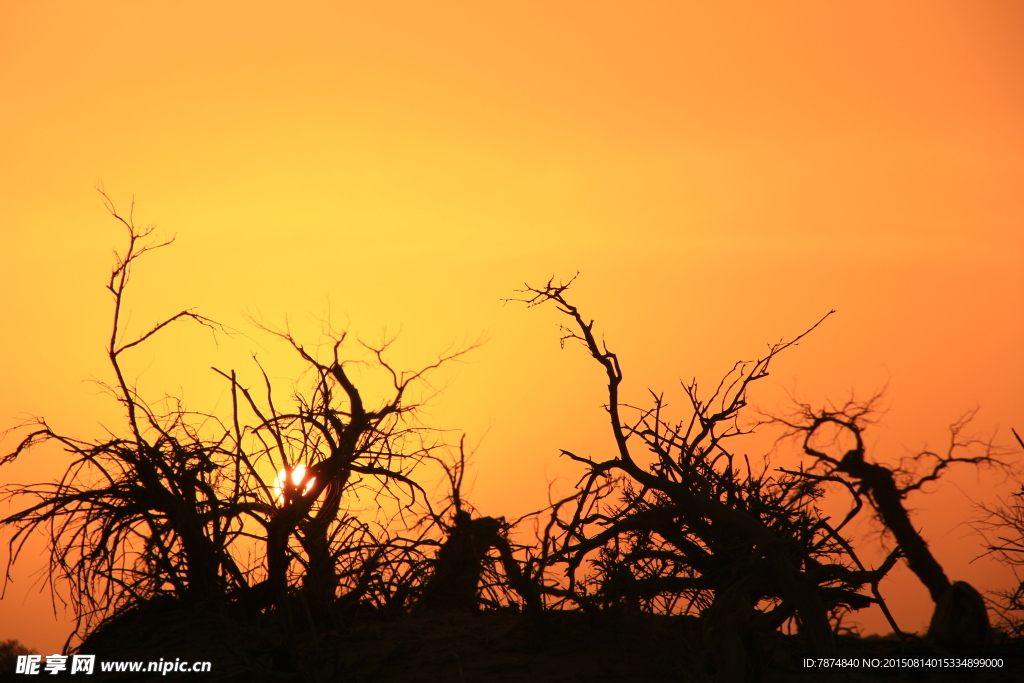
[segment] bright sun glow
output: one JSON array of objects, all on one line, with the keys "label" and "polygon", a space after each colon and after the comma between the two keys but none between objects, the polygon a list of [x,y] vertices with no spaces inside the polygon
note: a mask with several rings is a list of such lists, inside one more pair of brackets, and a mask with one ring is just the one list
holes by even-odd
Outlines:
[{"label": "bright sun glow", "polygon": [[[280,502],[283,500],[284,488],[284,483],[286,479],[286,471],[283,469],[278,472],[273,485],[273,490],[276,501]],[[293,467],[291,478],[292,484],[297,487],[301,486],[306,477],[306,465],[300,464]],[[302,493],[304,494],[308,492],[316,479],[310,477],[306,482]]]}]

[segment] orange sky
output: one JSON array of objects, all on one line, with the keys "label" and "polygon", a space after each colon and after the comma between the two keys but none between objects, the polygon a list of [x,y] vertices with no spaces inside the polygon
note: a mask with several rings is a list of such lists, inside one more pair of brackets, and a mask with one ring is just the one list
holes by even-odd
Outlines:
[{"label": "orange sky", "polygon": [[[1024,268],[1024,74],[1023,9],[1015,2],[706,3],[702,2],[297,2],[180,2],[157,8],[138,2],[0,2],[0,429],[31,413],[83,437],[117,422],[117,409],[84,380],[110,378],[102,356],[110,305],[103,284],[122,234],[98,201],[98,182],[123,209],[135,195],[138,220],[178,239],[138,270],[132,321],[140,328],[187,306],[250,334],[214,345],[205,332],[183,326],[129,361],[143,392],[181,394],[194,409],[224,408],[224,385],[207,369],[212,365],[252,372],[250,348],[286,378],[296,367],[282,348],[246,322],[246,314],[315,342],[324,316],[370,340],[400,329],[395,362],[411,369],[450,346],[486,337],[487,343],[443,378],[449,385],[424,418],[435,426],[464,430],[477,448],[472,499],[483,513],[515,516],[544,503],[548,480],[578,472],[555,457],[559,447],[598,453],[605,447],[600,369],[576,350],[559,351],[554,313],[500,304],[518,285],[581,271],[576,297],[623,359],[628,400],[643,401],[646,387],[671,390],[681,377],[715,381],[735,360],[760,354],[766,342],[797,334],[833,307],[839,314],[780,362],[756,400],[777,409],[785,389],[808,401],[869,394],[888,383],[887,415],[867,437],[881,459],[944,443],[948,423],[980,404],[976,427],[1009,445],[1009,426],[1024,427]],[[948,574],[990,590],[1009,587],[1007,572],[989,560],[970,561],[981,552],[969,498],[988,501],[1009,488],[996,477],[963,471],[909,503]],[[0,635],[50,652],[67,631],[30,584],[39,556],[26,558],[0,610]],[[904,629],[921,629],[928,615],[926,592],[901,568],[883,586]],[[6,481],[54,476],[60,458],[43,454],[0,475]],[[868,630],[885,629],[879,614],[863,615]]]}]

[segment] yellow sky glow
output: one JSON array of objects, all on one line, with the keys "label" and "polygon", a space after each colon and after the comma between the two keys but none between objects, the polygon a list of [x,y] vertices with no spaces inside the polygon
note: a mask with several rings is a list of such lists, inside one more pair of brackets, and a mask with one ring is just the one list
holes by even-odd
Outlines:
[{"label": "yellow sky glow", "polygon": [[[398,332],[392,357],[399,368],[423,367],[447,348],[487,342],[436,378],[445,388],[424,410],[425,423],[466,432],[474,445],[471,500],[482,513],[513,517],[545,504],[549,480],[568,486],[579,473],[557,451],[606,452],[601,373],[578,349],[559,350],[556,314],[501,302],[522,285],[581,272],[574,295],[623,360],[627,402],[642,403],[648,387],[676,394],[679,379],[715,382],[736,360],[760,355],[768,342],[796,335],[834,307],[839,313],[780,361],[756,399],[768,410],[784,405],[786,391],[810,403],[888,388],[885,419],[867,436],[874,455],[892,462],[908,450],[943,447],[947,425],[978,405],[977,427],[1009,445],[1009,426],[1024,428],[1024,268],[1024,44],[1018,36],[1024,11],[1008,2],[713,3],[697,2],[299,2],[72,3],[41,1],[0,5],[0,387],[0,430],[36,414],[68,433],[87,435],[118,424],[118,408],[87,379],[110,380],[103,353],[111,303],[103,285],[123,236],[94,191],[100,182],[122,211],[136,199],[136,220],[178,240],[140,263],[129,306],[136,331],[189,306],[248,335],[215,340],[204,330],[182,325],[127,361],[143,392],[181,396],[192,410],[224,409],[230,395],[210,367],[235,368],[255,381],[254,351],[286,388],[301,366],[283,344],[252,326],[253,319],[316,345],[326,320],[371,342]],[[996,475],[963,471],[908,503],[948,574],[992,591],[1010,586],[1006,569],[981,554],[972,507],[1012,488]],[[28,555],[6,591],[0,635],[49,652],[64,642],[67,619],[30,585],[42,561]],[[883,586],[904,629],[921,630],[928,615],[926,591],[901,567]],[[55,476],[61,459],[47,452],[0,472],[5,482]],[[860,526],[867,560],[882,552],[868,522]],[[880,614],[864,614],[868,631],[886,629]]]}]

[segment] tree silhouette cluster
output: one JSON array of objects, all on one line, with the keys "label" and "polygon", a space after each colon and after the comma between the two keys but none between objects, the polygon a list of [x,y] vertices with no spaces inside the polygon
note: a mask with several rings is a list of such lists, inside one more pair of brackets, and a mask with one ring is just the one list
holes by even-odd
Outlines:
[{"label": "tree silhouette cluster", "polygon": [[[572,322],[564,328],[563,341],[579,342],[603,369],[607,379],[607,410],[616,456],[601,462],[562,450],[587,470],[575,493],[554,505],[538,564],[544,567],[563,567],[568,580],[563,587],[545,584],[544,591],[573,601],[586,610],[618,605],[629,609],[700,615],[706,650],[718,659],[716,670],[722,672],[744,667],[744,651],[752,634],[774,631],[794,619],[817,653],[835,652],[831,615],[840,609],[860,609],[876,602],[884,607],[876,585],[895,562],[895,554],[876,570],[863,567],[842,531],[850,517],[834,527],[815,505],[822,494],[821,481],[796,474],[773,473],[736,454],[730,444],[748,431],[740,422],[751,384],[767,376],[772,359],[804,337],[771,345],[767,354],[754,362],[736,364],[710,395],[703,399],[696,382],[684,386],[690,413],[678,421],[669,418],[663,396],[655,395],[650,408],[629,410],[619,398],[623,376],[618,357],[597,339],[593,326],[565,296],[568,285],[549,284],[525,290],[527,305],[552,304]],[[581,581],[576,572],[587,562],[596,570]],[[652,458],[645,467],[639,452]],[[873,595],[865,594],[866,586],[876,588]]]},{"label": "tree silhouette cluster", "polygon": [[[321,361],[286,333],[280,335],[306,363],[314,376],[313,388],[286,408],[279,406],[266,372],[259,391],[245,386],[234,371],[216,370],[231,386],[232,410],[228,420],[190,413],[180,406],[159,413],[125,380],[124,355],[175,322],[189,320],[219,330],[218,324],[187,309],[169,317],[139,336],[125,340],[122,319],[131,270],[141,256],[170,242],[151,242],[152,229],[142,229],[110,209],[128,230],[128,248],[116,261],[107,287],[113,298],[113,324],[107,352],[116,382],[110,389],[125,410],[125,434],[94,441],[65,436],[42,420],[0,462],[2,466],[47,441],[59,443],[74,459],[58,482],[5,487],[6,499],[35,501],[1,521],[11,530],[8,572],[31,535],[46,534],[50,544],[51,577],[66,578],[81,635],[96,629],[100,623],[162,596],[184,604],[231,603],[248,614],[281,607],[296,595],[313,612],[331,606],[340,593],[351,607],[368,604],[379,610],[403,610],[415,599],[429,570],[429,549],[438,545],[440,513],[433,512],[420,485],[409,475],[417,465],[440,458],[417,426],[405,418],[416,406],[407,399],[410,388],[459,351],[416,373],[399,373],[385,360],[386,345],[368,350],[391,381],[390,395],[369,407],[339,353],[347,337],[339,335],[327,360]],[[391,504],[395,513],[418,514],[428,520],[415,537],[405,538],[380,523],[347,512],[343,500],[359,495]]]},{"label": "tree silhouette cluster", "polygon": [[[370,399],[359,385],[345,334],[335,336],[326,356],[309,350],[288,333],[276,333],[307,367],[308,389],[282,402],[262,366],[260,383],[251,387],[233,370],[215,370],[230,389],[231,407],[227,417],[190,413],[179,404],[159,412],[126,380],[125,355],[174,323],[190,321],[222,333],[221,325],[188,309],[166,318],[141,335],[127,337],[123,321],[131,269],[144,254],[170,243],[152,241],[152,229],[140,229],[107,205],[128,232],[128,246],[115,262],[107,287],[113,299],[112,330],[106,350],[115,380],[109,388],[124,409],[124,429],[99,440],[71,438],[40,420],[0,462],[5,466],[45,442],[55,442],[72,456],[65,474],[55,483],[6,486],[3,494],[20,508],[0,522],[9,532],[9,571],[30,536],[43,535],[49,540],[51,576],[65,580],[78,621],[77,635],[84,638],[160,601],[205,609],[222,607],[248,619],[270,614],[298,615],[313,629],[333,628],[357,616],[513,610],[536,616],[569,609],[591,614],[656,614],[696,620],[702,670],[721,680],[741,680],[756,664],[760,641],[777,631],[797,632],[815,655],[835,655],[843,614],[877,605],[901,638],[878,584],[903,557],[937,603],[930,631],[938,644],[985,643],[991,634],[984,604],[974,588],[948,579],[902,501],[954,465],[999,463],[996,446],[963,436],[968,417],[954,425],[948,451],[917,455],[915,467],[892,468],[867,460],[863,435],[873,409],[871,402],[820,410],[804,404],[790,417],[770,419],[797,438],[810,465],[792,470],[772,469],[767,457],[756,463],[738,449],[743,437],[765,424],[749,418],[748,395],[779,354],[794,346],[829,316],[789,341],[772,344],[762,358],[736,364],[709,394],[694,381],[683,386],[687,409],[676,415],[658,393],[642,408],[623,403],[620,360],[566,295],[571,282],[525,288],[516,302],[554,306],[566,320],[561,341],[580,346],[604,373],[612,456],[602,460],[563,450],[583,471],[571,494],[520,520],[476,516],[463,495],[465,449],[448,445],[414,420],[413,386],[463,352],[450,353],[417,372],[399,372],[387,361],[387,344],[360,347],[389,382],[385,396]],[[846,529],[866,502],[898,545],[876,568],[860,560]],[[432,500],[421,483],[423,466],[441,466],[451,491],[445,500]],[[852,505],[836,522],[819,508],[827,487],[848,491]],[[1023,529],[1019,504],[992,512],[994,528]],[[991,547],[1019,567],[1023,545],[1019,536],[1003,536]],[[513,544],[512,533],[528,517],[540,522],[534,543]],[[844,434],[852,446],[841,455],[822,444],[826,434]],[[1008,597],[1011,609],[1022,609],[1021,590]],[[378,514],[365,517],[357,508],[376,508]]]}]

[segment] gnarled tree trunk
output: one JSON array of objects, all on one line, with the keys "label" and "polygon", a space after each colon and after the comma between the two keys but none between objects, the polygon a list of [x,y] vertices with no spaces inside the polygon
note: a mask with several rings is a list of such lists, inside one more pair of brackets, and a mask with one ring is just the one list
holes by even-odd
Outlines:
[{"label": "gnarled tree trunk", "polygon": [[469,512],[461,511],[456,514],[448,536],[437,555],[434,574],[427,582],[423,595],[416,607],[417,611],[475,611],[477,607],[477,591],[482,570],[483,559],[491,548],[499,544],[501,521],[491,517],[472,518]]}]

